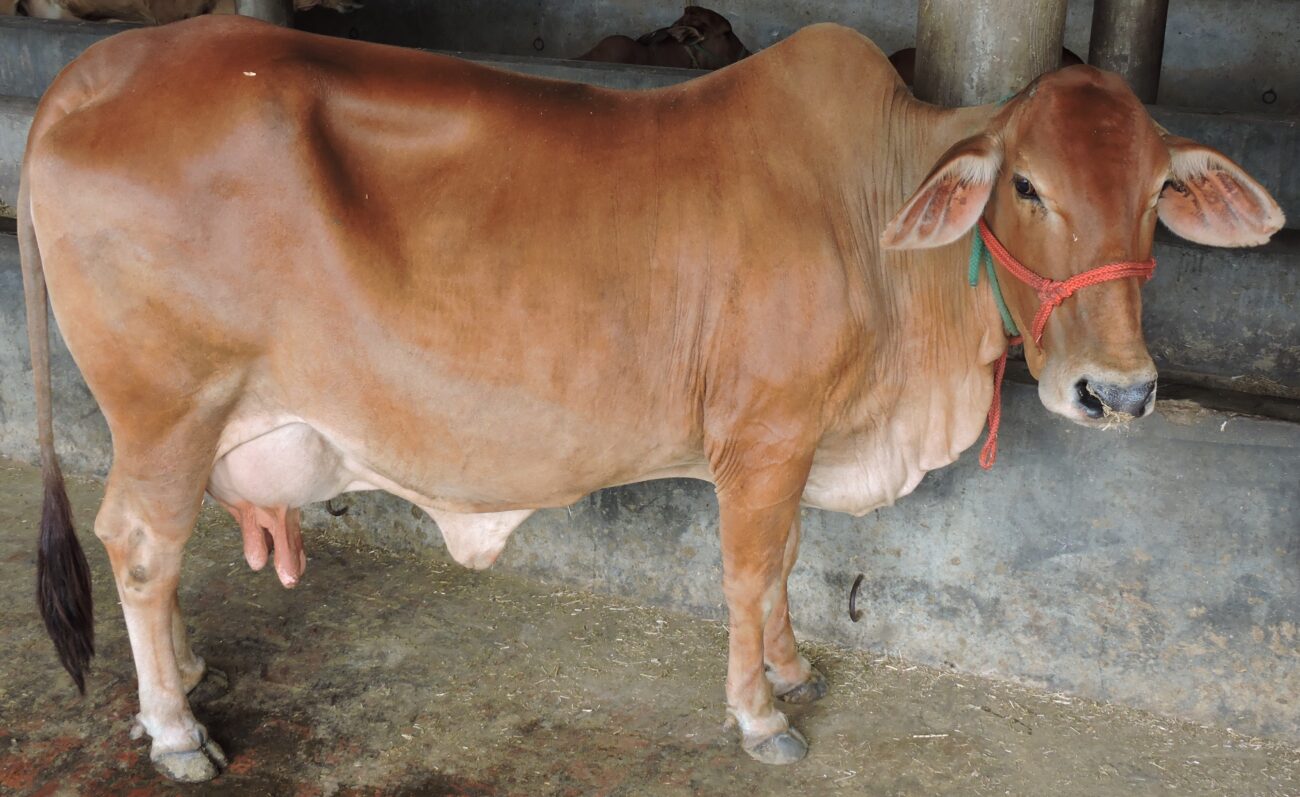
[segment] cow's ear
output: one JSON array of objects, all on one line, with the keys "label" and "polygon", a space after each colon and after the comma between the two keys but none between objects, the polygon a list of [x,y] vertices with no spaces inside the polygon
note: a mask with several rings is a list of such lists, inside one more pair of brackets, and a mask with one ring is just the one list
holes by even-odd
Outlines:
[{"label": "cow's ear", "polygon": [[695,27],[680,24],[676,24],[666,30],[673,39],[682,44],[691,44],[701,42],[705,36]]},{"label": "cow's ear", "polygon": [[1254,246],[1265,243],[1285,222],[1284,214],[1271,195],[1239,166],[1222,153],[1184,138],[1166,135],[1171,161],[1169,180],[1162,191],[1157,207],[1159,217],[1168,228],[1181,237],[1202,244],[1224,247]]},{"label": "cow's ear", "polygon": [[926,178],[887,225],[881,238],[881,244],[887,249],[920,249],[942,246],[957,240],[977,222],[988,200],[1001,165],[1001,146],[991,134],[980,134],[957,143],[942,156]]}]

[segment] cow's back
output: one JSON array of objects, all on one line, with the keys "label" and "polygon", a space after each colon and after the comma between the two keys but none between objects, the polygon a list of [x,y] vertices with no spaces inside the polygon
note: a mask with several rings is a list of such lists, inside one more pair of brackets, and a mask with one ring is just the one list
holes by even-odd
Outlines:
[{"label": "cow's back", "polygon": [[[215,375],[244,391],[234,413],[289,413],[393,458],[387,472],[401,484],[457,479],[484,485],[485,496],[509,491],[504,482],[539,485],[533,498],[559,501],[603,484],[698,464],[703,389],[733,340],[777,335],[762,351],[758,369],[800,376],[799,352],[818,340],[798,340],[787,326],[800,314],[834,328],[830,305],[844,300],[824,231],[804,217],[819,188],[805,158],[772,156],[764,149],[774,140],[794,148],[793,132],[772,127],[791,111],[789,85],[764,80],[764,70],[725,71],[679,88],[630,94],[519,76],[413,51],[308,36],[237,18],[211,18],[121,35],[94,47],[59,78],[37,121],[29,154],[34,215],[58,318],[79,363],[112,423],[148,382],[183,395],[211,388]],[[571,495],[540,496],[559,468],[576,488]],[[135,360],[122,364],[122,338],[135,340]]]}]

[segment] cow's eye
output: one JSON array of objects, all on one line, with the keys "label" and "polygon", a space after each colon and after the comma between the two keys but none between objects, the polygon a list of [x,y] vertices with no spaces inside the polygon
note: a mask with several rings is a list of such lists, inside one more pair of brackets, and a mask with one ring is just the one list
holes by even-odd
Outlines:
[{"label": "cow's eye", "polygon": [[1018,196],[1025,199],[1038,200],[1038,195],[1031,182],[1027,179],[1019,175],[1013,176],[1013,185]]}]

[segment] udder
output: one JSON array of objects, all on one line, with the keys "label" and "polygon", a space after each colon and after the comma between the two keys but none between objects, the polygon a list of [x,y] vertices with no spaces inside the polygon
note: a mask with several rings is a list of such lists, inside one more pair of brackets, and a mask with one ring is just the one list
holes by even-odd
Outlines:
[{"label": "udder", "polygon": [[286,587],[296,586],[307,564],[300,529],[300,507],[308,503],[329,500],[343,491],[352,480],[341,453],[326,439],[306,423],[292,423],[270,431],[231,450],[215,464],[209,479],[208,492],[235,517],[240,526],[246,560],[254,570],[261,570],[273,554],[277,575]]},{"label": "udder", "polygon": [[217,461],[209,477],[208,491],[240,524],[246,561],[255,570],[261,570],[273,555],[277,574],[285,587],[295,587],[304,572],[306,561],[300,529],[300,507],[308,503],[326,501],[349,489],[382,489],[423,507],[435,520],[454,559],[467,567],[486,568],[496,560],[511,533],[535,510],[517,509],[496,512],[464,513],[439,505],[436,499],[398,485],[373,472],[350,467],[343,453],[306,422],[291,422],[237,446]]}]

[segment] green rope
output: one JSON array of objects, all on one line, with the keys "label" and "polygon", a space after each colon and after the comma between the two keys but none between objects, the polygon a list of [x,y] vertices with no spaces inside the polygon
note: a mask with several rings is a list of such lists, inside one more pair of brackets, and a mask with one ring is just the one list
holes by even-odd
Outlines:
[{"label": "green rope", "polygon": [[[972,245],[969,259],[968,280],[970,286],[975,288],[978,284],[980,264],[984,264],[988,275],[996,305],[1001,316],[1006,334],[1010,337],[1018,337],[1020,333],[1005,301],[995,269],[992,257],[980,234],[978,227],[972,229]],[[997,104],[1002,106],[1019,92],[1014,92],[1000,99]]]},{"label": "green rope", "polygon": [[972,233],[972,244],[968,269],[968,281],[970,286],[975,288],[978,284],[980,266],[982,262],[987,271],[994,298],[1003,322],[1006,333],[1009,337],[1017,337],[1020,333],[1012,317],[1004,299],[996,273],[991,255],[977,228]]}]

